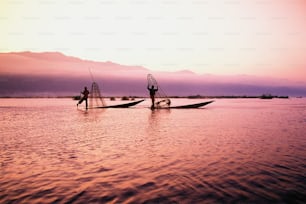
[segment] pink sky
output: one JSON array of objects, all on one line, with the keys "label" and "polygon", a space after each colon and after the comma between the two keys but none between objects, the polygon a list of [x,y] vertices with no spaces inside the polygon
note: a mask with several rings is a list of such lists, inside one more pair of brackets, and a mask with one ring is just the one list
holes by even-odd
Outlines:
[{"label": "pink sky", "polygon": [[146,0],[140,1],[56,1],[29,1],[21,0],[17,1],[3,0],[0,4],[0,52],[25,51],[29,50],[34,52],[55,51],[84,59],[99,61],[112,61],[120,64],[144,66],[154,71],[175,71],[187,69],[200,74],[234,75],[241,74],[288,79],[296,81],[306,81],[306,11],[306,4],[304,0],[237,0],[232,1],[224,0],[209,1],[205,0],[187,1],[176,0],[170,1],[159,0],[153,1]]}]

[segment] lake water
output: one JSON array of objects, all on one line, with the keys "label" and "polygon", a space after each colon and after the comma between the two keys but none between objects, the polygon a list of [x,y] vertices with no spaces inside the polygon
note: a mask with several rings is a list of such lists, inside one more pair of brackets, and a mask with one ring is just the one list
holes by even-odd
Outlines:
[{"label": "lake water", "polygon": [[[160,110],[150,111],[149,106],[149,99],[133,108],[126,109],[86,110],[76,108],[76,101],[69,99],[0,99],[0,203],[272,203],[306,203],[306,99],[274,99],[270,100],[250,99],[216,99],[214,103],[200,109],[170,110]],[[205,100],[173,99],[172,105],[200,102]],[[108,104],[123,102],[119,101],[113,102],[107,101]]]}]

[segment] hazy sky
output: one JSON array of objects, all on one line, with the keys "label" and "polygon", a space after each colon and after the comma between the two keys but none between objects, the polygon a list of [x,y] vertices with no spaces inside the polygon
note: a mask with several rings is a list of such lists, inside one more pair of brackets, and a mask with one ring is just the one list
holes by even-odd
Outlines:
[{"label": "hazy sky", "polygon": [[268,76],[306,81],[306,0],[120,0],[0,0],[0,52],[21,51],[29,50],[34,52],[49,51],[57,51],[84,59],[100,61],[109,61],[129,65],[142,65],[152,70],[169,71],[188,69],[200,74],[206,73],[227,75],[244,74],[263,76]]}]

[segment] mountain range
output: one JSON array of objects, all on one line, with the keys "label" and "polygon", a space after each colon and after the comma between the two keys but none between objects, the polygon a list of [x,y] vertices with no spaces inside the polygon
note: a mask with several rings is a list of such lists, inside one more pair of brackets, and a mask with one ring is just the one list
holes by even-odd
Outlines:
[{"label": "mountain range", "polygon": [[239,75],[225,76],[206,74],[199,75],[188,70],[176,71],[178,72],[153,71],[141,66],[127,65],[123,65],[108,61],[106,62],[99,62],[81,59],[76,57],[68,56],[58,52],[44,52],[40,53],[30,52],[12,52],[8,53],[0,53],[0,97],[31,96],[67,96],[78,95],[81,90],[86,86],[90,87],[93,80],[99,84],[103,96],[120,96],[124,95],[141,96],[147,96],[147,74],[151,73],[158,80],[159,84],[169,96],[177,96],[200,95],[206,96],[235,95],[244,95],[253,96],[268,93],[275,95],[306,96],[306,83],[268,77],[262,77],[246,75]]}]

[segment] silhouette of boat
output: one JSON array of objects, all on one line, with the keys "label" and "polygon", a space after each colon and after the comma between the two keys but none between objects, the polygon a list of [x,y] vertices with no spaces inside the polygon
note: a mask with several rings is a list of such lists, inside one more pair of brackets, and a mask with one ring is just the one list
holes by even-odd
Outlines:
[{"label": "silhouette of boat", "polygon": [[150,74],[148,74],[147,78],[148,84],[148,88],[154,87],[157,88],[155,94],[156,97],[155,98],[156,100],[154,104],[154,108],[152,105],[151,107],[152,111],[154,109],[192,109],[202,107],[211,103],[215,101],[212,100],[212,101],[203,102],[199,103],[191,104],[176,106],[171,106],[171,101],[159,85],[154,77]]},{"label": "silhouette of boat", "polygon": [[75,100],[80,100],[81,98],[81,96],[79,94],[78,96],[74,96],[72,97],[74,101]]},{"label": "silhouette of boat", "polygon": [[202,107],[211,103],[214,102],[213,100],[211,101],[204,102],[198,103],[185,105],[177,106],[162,107],[158,107],[152,109],[192,109]]},{"label": "silhouette of boat", "polygon": [[128,108],[136,105],[144,101],[144,99],[141,100],[132,102],[123,104],[112,105],[108,106],[103,106],[91,107],[94,108]]},{"label": "silhouette of boat", "polygon": [[264,94],[260,96],[260,99],[271,99],[275,97],[270,94],[266,94],[268,95]]},{"label": "silhouette of boat", "polygon": [[144,101],[144,99],[128,103],[112,105],[107,105],[102,96],[98,85],[96,82],[93,82],[91,88],[91,90],[89,96],[89,109],[97,109],[116,108],[128,108],[136,105]]}]

